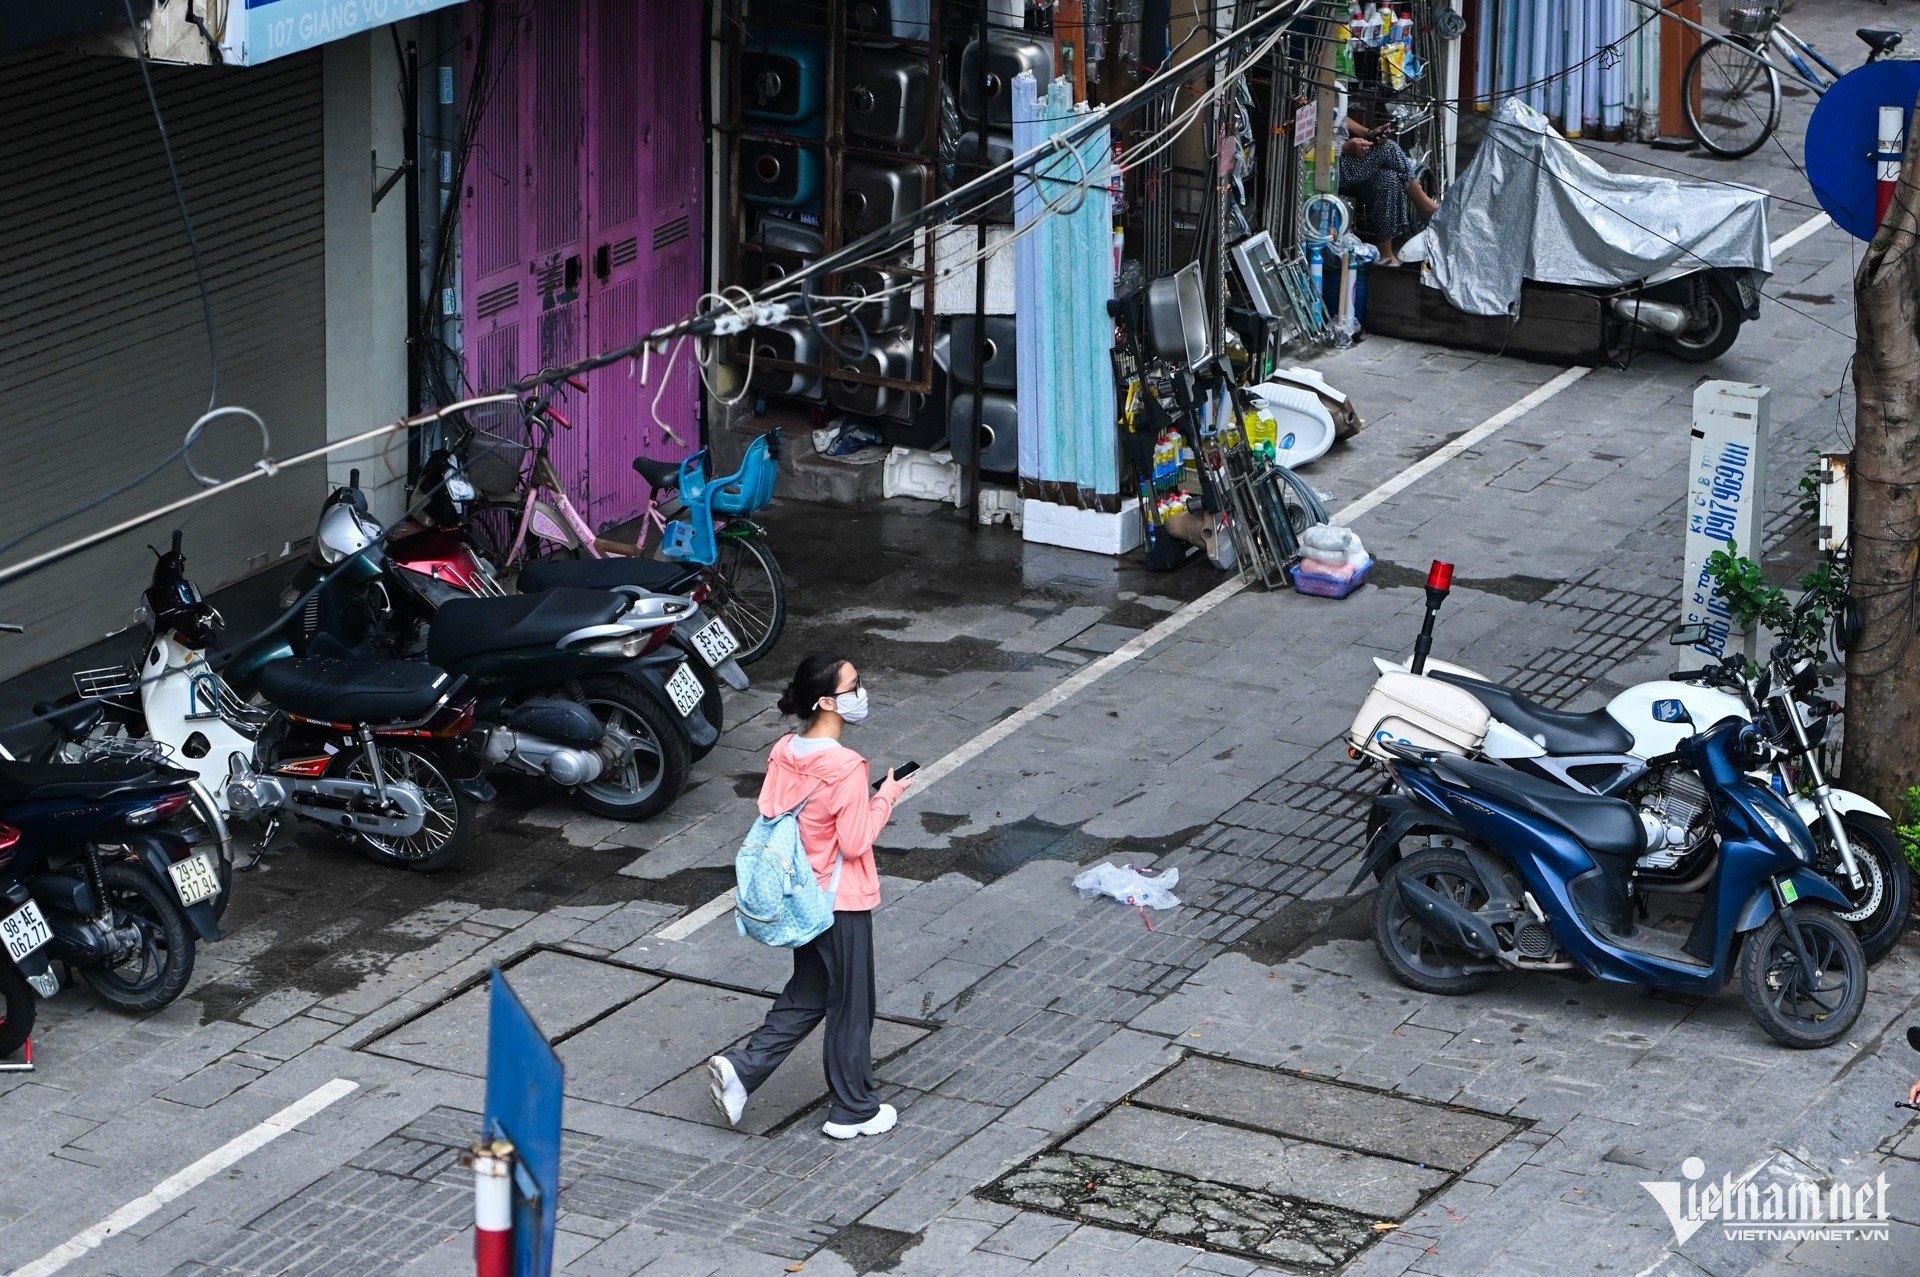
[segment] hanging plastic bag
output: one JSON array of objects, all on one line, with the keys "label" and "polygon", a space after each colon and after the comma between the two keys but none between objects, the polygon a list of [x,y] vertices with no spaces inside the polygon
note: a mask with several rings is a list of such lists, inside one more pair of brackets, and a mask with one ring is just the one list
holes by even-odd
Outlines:
[{"label": "hanging plastic bag", "polygon": [[1117,867],[1108,862],[1080,873],[1074,880],[1074,885],[1084,899],[1104,895],[1133,906],[1157,909],[1171,909],[1181,903],[1171,892],[1179,878],[1178,868],[1172,868],[1149,876],[1129,865]]}]

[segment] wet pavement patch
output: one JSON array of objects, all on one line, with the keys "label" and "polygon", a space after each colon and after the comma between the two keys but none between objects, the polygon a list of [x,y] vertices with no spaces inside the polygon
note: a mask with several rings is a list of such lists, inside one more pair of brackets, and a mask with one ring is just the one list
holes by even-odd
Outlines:
[{"label": "wet pavement patch", "polygon": [[[508,981],[565,1062],[568,1096],[724,1127],[708,1096],[707,1058],[745,1041],[763,1019],[773,1000],[765,995],[549,949],[537,949],[504,968]],[[484,1076],[489,986],[483,981],[362,1045],[369,1052],[470,1076]],[[749,1134],[772,1135],[823,1104],[827,1091],[817,1031],[797,1046],[792,1057],[756,1092],[738,1129]],[[928,1034],[928,1026],[881,1018],[873,1030],[875,1061],[883,1062]]]},{"label": "wet pavement patch", "polygon": [[855,1222],[842,1228],[828,1240],[825,1249],[841,1258],[857,1274],[891,1272],[896,1268],[904,1252],[923,1241],[923,1234],[890,1229]]},{"label": "wet pavement patch", "polygon": [[686,868],[656,879],[637,879],[637,897],[663,904],[694,908],[702,906],[736,886],[735,867],[728,865]]},{"label": "wet pavement patch", "polygon": [[[1540,601],[1561,585],[1561,581],[1521,574],[1515,574],[1502,577],[1474,578],[1458,576],[1453,579],[1456,588],[1490,594],[1517,602],[1528,603]],[[1382,588],[1424,586],[1428,568],[1401,565],[1377,560],[1369,578],[1372,582]]]},{"label": "wet pavement patch", "polygon": [[1008,1204],[1299,1268],[1322,1270],[1343,1265],[1380,1234],[1379,1224],[1396,1224],[1524,1126],[1512,1120],[1327,1080],[1196,1055],[1189,1057],[1049,1150],[994,1182],[981,1195]]},{"label": "wet pavement patch", "polygon": [[[1188,843],[1207,826],[1191,826],[1163,836],[1103,838],[1085,833],[1077,826],[1054,824],[1034,816],[980,831],[951,837],[946,847],[903,851],[879,845],[879,868],[887,875],[928,882],[950,873],[959,873],[983,885],[991,884],[1032,862],[1045,859],[1083,865],[1100,859],[1149,867],[1159,856]],[[934,813],[923,813],[923,824],[929,832],[944,833],[955,826],[935,827],[949,818],[926,819]]]}]

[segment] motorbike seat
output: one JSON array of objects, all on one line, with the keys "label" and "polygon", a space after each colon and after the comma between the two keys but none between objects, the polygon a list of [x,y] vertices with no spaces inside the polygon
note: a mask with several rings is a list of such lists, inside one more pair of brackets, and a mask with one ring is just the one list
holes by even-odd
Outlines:
[{"label": "motorbike seat", "polygon": [[413,661],[310,657],[281,659],[262,668],[258,680],[259,692],[269,703],[291,715],[334,723],[367,724],[414,723],[428,716],[435,706],[458,687],[461,680],[433,666]]},{"label": "motorbike seat", "polygon": [[680,463],[637,456],[633,462],[633,468],[657,491],[676,490],[679,484]]},{"label": "motorbike seat", "polygon": [[0,806],[58,799],[104,799],[174,791],[192,779],[192,773],[136,759],[107,759],[81,764],[58,763],[38,764],[0,759]]},{"label": "motorbike seat", "polygon": [[105,717],[105,707],[98,702],[81,700],[71,704],[59,705],[49,702],[38,702],[33,707],[33,714],[70,741],[83,741]]},{"label": "motorbike seat", "polygon": [[1896,30],[1864,28],[1856,30],[1856,34],[1873,52],[1882,53],[1889,51],[1901,43],[1903,38],[1902,33]]},{"label": "motorbike seat", "polygon": [[559,588],[605,590],[623,586],[673,593],[689,587],[699,579],[700,568],[683,564],[618,556],[605,558],[574,560],[544,559],[529,563],[521,569],[518,580],[522,592],[532,593]]},{"label": "motorbike seat", "polygon": [[1506,768],[1449,755],[1439,755],[1432,764],[1444,779],[1520,808],[1566,830],[1590,850],[1613,857],[1636,860],[1645,847],[1641,824],[1633,806],[1622,800],[1583,793]]},{"label": "motorbike seat", "polygon": [[627,610],[630,602],[622,596],[599,590],[551,589],[543,592],[499,597],[453,599],[443,604],[434,617],[429,637],[427,655],[430,662],[447,668],[473,657],[517,648],[551,646],[577,630],[613,622]]},{"label": "motorbike seat", "polygon": [[1547,709],[1521,694],[1500,685],[1436,670],[1430,676],[1468,692],[1481,701],[1495,718],[1543,747],[1549,755],[1616,755],[1630,752],[1635,742],[1630,732],[1603,710],[1570,712]]}]

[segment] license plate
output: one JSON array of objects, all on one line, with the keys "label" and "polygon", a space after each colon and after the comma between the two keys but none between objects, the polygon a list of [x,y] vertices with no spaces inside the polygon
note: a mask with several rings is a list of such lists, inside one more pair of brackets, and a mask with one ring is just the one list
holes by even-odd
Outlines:
[{"label": "license plate", "polygon": [[17,963],[52,940],[52,933],[36,903],[29,900],[24,906],[0,920],[0,938],[12,959]]},{"label": "license plate", "polygon": [[716,667],[739,650],[739,642],[723,620],[715,619],[694,634],[693,645],[710,667]]},{"label": "license plate", "polygon": [[671,700],[680,715],[684,717],[691,715],[699,706],[704,694],[704,689],[698,677],[687,663],[682,662],[666,682],[666,689]]},{"label": "license plate", "polygon": [[191,906],[218,894],[220,888],[216,871],[210,857],[203,853],[168,865],[168,873],[183,904]]}]

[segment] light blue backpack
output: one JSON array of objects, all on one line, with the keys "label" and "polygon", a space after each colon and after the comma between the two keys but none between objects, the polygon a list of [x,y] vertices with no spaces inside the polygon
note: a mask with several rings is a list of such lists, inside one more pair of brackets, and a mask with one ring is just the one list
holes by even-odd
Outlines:
[{"label": "light blue backpack", "polygon": [[796,808],[775,817],[758,817],[736,855],[736,921],[739,934],[774,947],[798,948],[811,942],[833,924],[835,899],[842,861],[836,857],[829,887],[822,891],[801,841],[797,816],[808,800],[803,800]]}]

